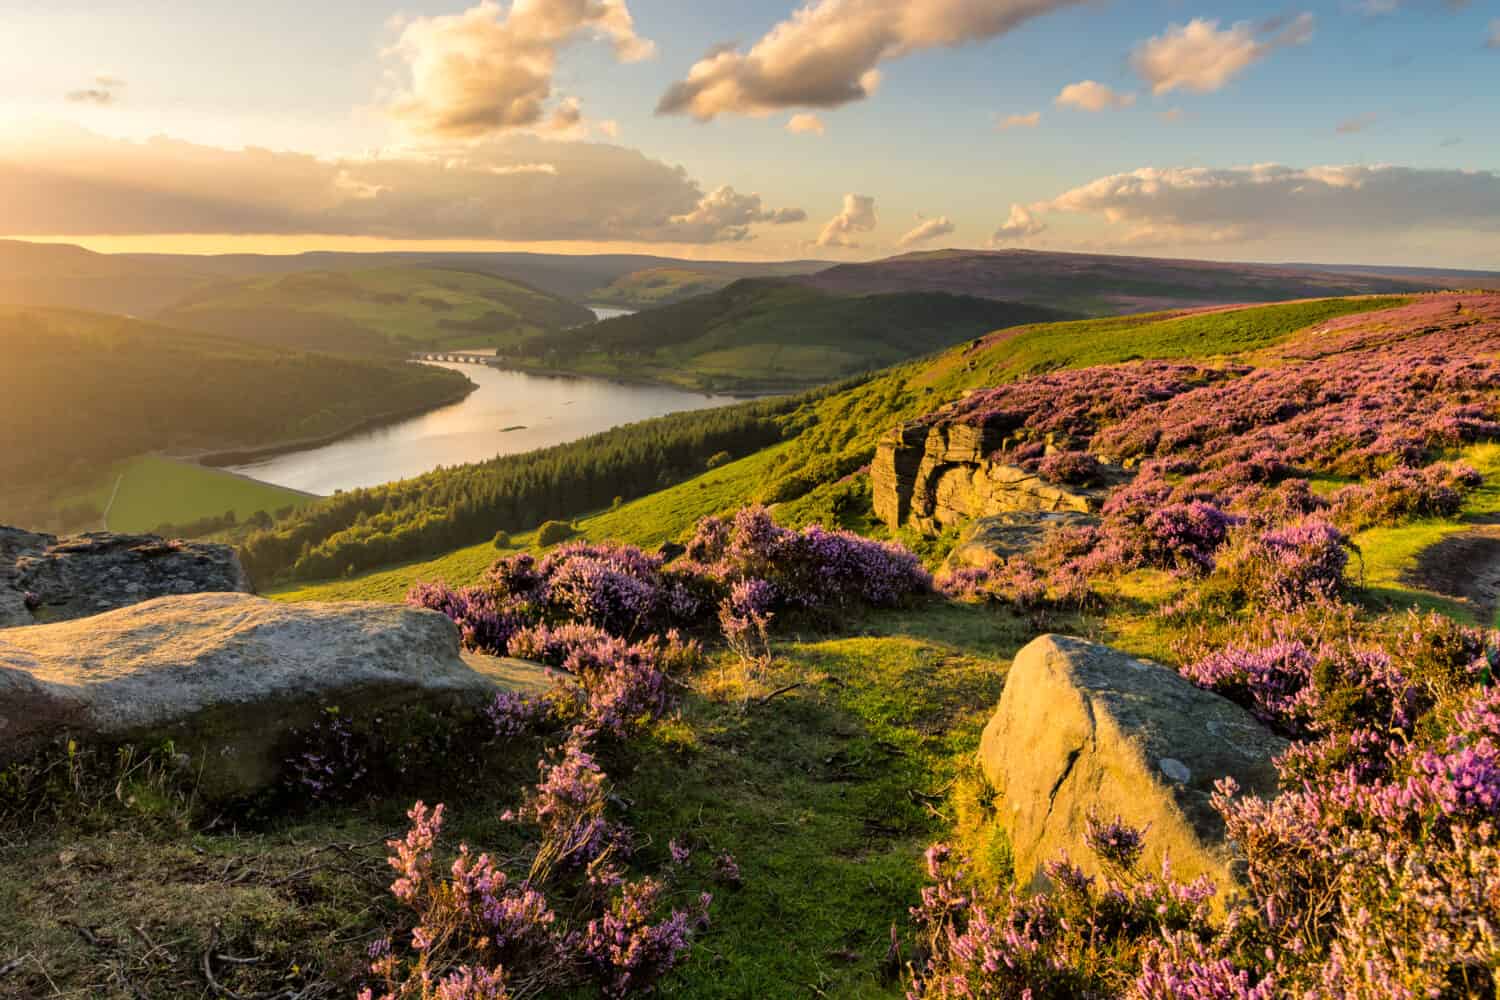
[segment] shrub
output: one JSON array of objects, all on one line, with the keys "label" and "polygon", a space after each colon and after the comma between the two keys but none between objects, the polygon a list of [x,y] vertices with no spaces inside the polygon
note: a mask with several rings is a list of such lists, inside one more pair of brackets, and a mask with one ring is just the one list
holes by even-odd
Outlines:
[{"label": "shrub", "polygon": [[570,522],[554,520],[550,520],[543,523],[538,530],[537,537],[538,544],[543,547],[550,547],[566,540],[576,534],[576,530]]},{"label": "shrub", "polygon": [[510,537],[509,533],[503,530],[499,530],[494,535],[492,539],[492,544],[495,549],[503,549],[510,546]]},{"label": "shrub", "polygon": [[712,470],[728,463],[733,459],[728,451],[720,451],[710,456],[706,461],[705,466],[707,470]]}]

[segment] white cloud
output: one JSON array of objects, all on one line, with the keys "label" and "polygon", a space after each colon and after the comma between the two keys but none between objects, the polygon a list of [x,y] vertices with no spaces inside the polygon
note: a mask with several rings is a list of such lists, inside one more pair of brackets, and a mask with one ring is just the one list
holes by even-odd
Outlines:
[{"label": "white cloud", "polygon": [[1038,111],[1027,114],[1012,114],[999,121],[997,126],[1001,131],[1015,128],[1035,128],[1039,126],[1042,113]]},{"label": "white cloud", "polygon": [[717,47],[692,66],[685,78],[671,86],[659,100],[658,114],[689,114],[705,121],[722,114],[763,115],[790,108],[832,108],[870,97],[880,82],[879,66],[918,51],[962,45],[1004,35],[1025,21],[1086,0],[810,0],[744,52],[733,45]]},{"label": "white cloud", "polygon": [[1061,107],[1071,107],[1090,112],[1098,112],[1128,108],[1135,104],[1135,94],[1122,94],[1105,85],[1092,80],[1085,80],[1065,86],[1054,100],[1055,104]]},{"label": "white cloud", "polygon": [[610,42],[618,59],[630,62],[650,57],[654,45],[636,35],[626,0],[515,0],[507,11],[495,0],[483,0],[461,14],[414,18],[400,23],[400,36],[390,52],[404,62],[410,82],[387,108],[390,115],[420,135],[449,139],[472,139],[509,130],[539,127],[568,130],[582,121],[576,98],[553,102],[553,80],[560,50],[580,38],[594,35]]},{"label": "white cloud", "polygon": [[825,226],[816,242],[819,247],[833,247],[856,248],[860,244],[854,240],[854,234],[873,231],[878,223],[874,198],[850,193],[845,195],[842,211]]},{"label": "white cloud", "polygon": [[956,227],[947,216],[941,216],[937,218],[921,220],[918,225],[898,239],[896,246],[900,248],[906,248],[936,239],[953,233]]},{"label": "white cloud", "polygon": [[810,134],[823,135],[827,132],[824,123],[816,114],[806,113],[799,113],[792,116],[786,126],[788,131],[797,134]]},{"label": "white cloud", "polygon": [[1042,233],[1046,228],[1045,224],[1036,218],[1030,209],[1020,204],[1012,204],[1007,221],[999,226],[991,238],[991,246],[999,246],[1009,242],[1019,241]]},{"label": "white cloud", "polygon": [[1393,166],[1322,166],[1299,168],[1276,164],[1228,168],[1145,168],[1101,178],[1028,208],[1035,216],[1058,213],[1093,215],[1123,232],[1123,242],[1139,244],[1174,242],[1208,244],[1266,239],[1282,236],[1313,239],[1354,234],[1391,236],[1414,231],[1447,231],[1500,234],[1500,173]]},{"label": "white cloud", "polygon": [[1138,45],[1131,56],[1131,64],[1136,73],[1158,95],[1181,89],[1200,93],[1215,92],[1244,70],[1281,48],[1305,44],[1311,39],[1315,23],[1313,15],[1304,13],[1289,21],[1275,20],[1254,25],[1249,22],[1241,22],[1220,30],[1218,21],[1196,18],[1185,25],[1171,24],[1166,32]]},{"label": "white cloud", "polygon": [[0,142],[0,232],[6,235],[307,234],[416,239],[535,241],[565,240],[709,243],[749,239],[755,226],[805,220],[800,209],[768,209],[759,196],[723,187],[708,193],[683,170],[620,146],[519,134],[437,151],[324,160],[306,154],[258,149],[228,150],[163,138],[134,143],[70,129]]}]

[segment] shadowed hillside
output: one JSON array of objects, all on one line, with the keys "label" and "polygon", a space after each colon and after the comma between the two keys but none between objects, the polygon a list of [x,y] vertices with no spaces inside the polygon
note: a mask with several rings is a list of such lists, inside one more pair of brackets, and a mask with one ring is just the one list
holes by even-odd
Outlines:
[{"label": "shadowed hillside", "polygon": [[402,357],[414,350],[433,348],[493,348],[513,345],[524,338],[593,322],[594,316],[588,309],[530,287],[490,275],[433,268],[385,267],[359,271],[313,271],[265,277],[214,286],[192,295],[158,315],[162,322],[264,344],[350,355]]},{"label": "shadowed hillside", "polygon": [[556,337],[533,338],[521,351],[525,360],[580,373],[647,379],[705,388],[745,390],[795,388],[833,381],[923,354],[996,329],[1065,318],[1068,314],[1047,308],[944,293],[910,293],[853,297],[831,294],[782,279],[745,279],[716,292],[629,316],[612,319]]},{"label": "shadowed hillside", "polygon": [[[841,265],[797,280],[811,287],[842,294],[938,291],[1036,304],[1093,315],[1112,315],[1225,304],[1263,302],[1342,295],[1389,294],[1453,287],[1476,287],[1482,275],[1472,272],[1401,271],[1376,268],[1348,269],[1317,265],[1267,265],[1014,250],[992,251],[945,250],[910,254],[870,263]],[[1500,286],[1500,275],[1490,274],[1486,279]]]}]

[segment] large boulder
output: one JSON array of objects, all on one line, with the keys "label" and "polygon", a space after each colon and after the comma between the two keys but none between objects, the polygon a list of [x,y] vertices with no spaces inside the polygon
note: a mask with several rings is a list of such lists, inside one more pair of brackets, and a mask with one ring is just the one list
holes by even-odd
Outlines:
[{"label": "large boulder", "polygon": [[232,547],[221,544],[168,540],[152,535],[133,535],[96,532],[63,539],[0,526],[0,628],[77,619],[163,596],[209,592],[251,592],[251,584]]},{"label": "large boulder", "polygon": [[[931,416],[891,430],[879,442],[870,470],[875,514],[893,529],[909,525],[927,534],[937,534],[949,526],[1009,512],[1073,512],[1085,514],[1099,510],[1108,491],[1102,488],[1086,488],[1051,482],[1034,472],[993,458],[1007,437],[1003,430],[959,423],[933,422]],[[1119,471],[1104,466],[1105,477],[1112,481],[1120,477]]]},{"label": "large boulder", "polygon": [[1017,882],[1032,889],[1046,889],[1043,864],[1064,854],[1091,874],[1101,870],[1084,841],[1087,818],[1092,814],[1108,822],[1118,816],[1137,828],[1148,828],[1144,866],[1156,872],[1167,854],[1174,875],[1185,880],[1208,874],[1219,884],[1221,901],[1235,890],[1235,851],[1209,798],[1218,779],[1231,776],[1247,794],[1269,795],[1275,792],[1277,776],[1271,760],[1287,746],[1242,708],[1215,694],[1200,690],[1167,668],[1079,639],[1050,635],[1033,640],[1016,656],[997,710],[984,731],[979,758],[984,772],[1000,796],[1002,817],[1013,847]]},{"label": "large boulder", "polygon": [[1099,519],[1092,515],[1071,511],[1054,512],[1042,511],[1025,511],[999,514],[975,520],[965,525],[954,548],[948,557],[945,568],[951,571],[966,568],[986,568],[1003,563],[1012,556],[1025,555],[1041,544],[1051,529],[1096,524]]},{"label": "large boulder", "polygon": [[220,593],[161,598],[79,621],[16,628],[0,633],[0,762],[20,758],[65,735],[86,743],[172,742],[201,774],[201,790],[210,797],[229,798],[251,794],[277,779],[288,734],[317,720],[325,708],[335,705],[347,714],[366,716],[388,708],[418,704],[440,711],[479,708],[497,689],[545,685],[541,668],[461,656],[458,629],[437,612],[383,604],[281,604],[241,594]]}]

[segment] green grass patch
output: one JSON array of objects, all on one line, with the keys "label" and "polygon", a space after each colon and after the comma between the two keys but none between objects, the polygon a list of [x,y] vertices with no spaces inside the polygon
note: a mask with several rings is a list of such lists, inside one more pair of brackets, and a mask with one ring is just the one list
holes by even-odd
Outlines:
[{"label": "green grass patch", "polygon": [[126,532],[147,532],[165,524],[180,525],[233,512],[240,522],[260,510],[270,514],[287,507],[300,507],[315,501],[316,497],[219,470],[159,456],[140,456],[114,464],[91,490],[59,502],[64,507],[86,502],[103,513],[108,507],[107,530]]}]

